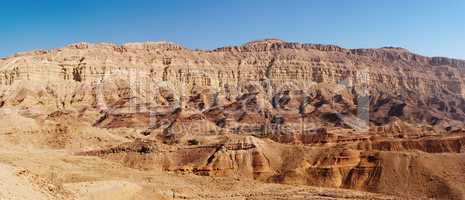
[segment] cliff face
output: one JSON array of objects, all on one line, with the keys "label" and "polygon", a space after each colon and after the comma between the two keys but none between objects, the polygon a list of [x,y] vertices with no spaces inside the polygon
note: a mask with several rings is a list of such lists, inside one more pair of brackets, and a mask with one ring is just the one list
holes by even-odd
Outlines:
[{"label": "cliff face", "polygon": [[[382,126],[391,122],[396,117],[410,123],[420,123],[440,128],[436,131],[458,131],[465,115],[464,84],[465,61],[443,58],[429,58],[414,54],[399,48],[363,49],[344,49],[336,46],[289,43],[278,40],[262,40],[248,43],[242,46],[221,48],[211,51],[193,51],[171,43],[136,43],[119,46],[111,44],[76,44],[60,49],[22,53],[1,60],[0,81],[3,94],[0,99],[2,107],[19,106],[46,98],[53,99],[42,103],[57,110],[87,107],[108,113],[107,117],[115,114],[114,110],[134,107],[147,113],[162,107],[172,114],[176,108],[184,115],[201,114],[206,115],[209,121],[227,126],[244,120],[263,127],[277,118],[287,121],[304,120],[316,117],[323,121],[330,121],[334,126],[341,125],[356,127],[354,120],[362,119],[372,125]],[[107,126],[118,127],[126,124],[108,122]],[[117,113],[133,114],[132,111],[125,110]],[[113,107],[128,101],[118,108]],[[225,116],[218,117],[218,112]]]},{"label": "cliff face", "polygon": [[[401,190],[388,182],[403,172],[413,179],[418,178],[417,174],[405,169],[403,163],[414,162],[426,171],[431,170],[424,160],[411,155],[405,159],[399,152],[419,151],[421,156],[433,153],[436,160],[444,160],[437,153],[462,154],[465,146],[463,138],[465,114],[465,61],[438,57],[430,58],[411,53],[404,49],[391,47],[376,49],[346,49],[332,45],[298,44],[272,39],[252,42],[239,46],[221,48],[209,51],[190,50],[169,42],[121,44],[75,44],[59,49],[21,53],[0,60],[0,110],[9,120],[0,123],[1,131],[23,133],[24,139],[5,137],[18,145],[40,133],[47,136],[32,140],[34,144],[43,148],[73,149],[85,155],[96,155],[121,162],[135,168],[153,168],[214,176],[236,176],[271,182],[290,183],[358,189],[402,195]],[[445,181],[443,175],[437,175],[442,182],[431,186],[437,189],[445,188],[453,190],[453,195],[464,195],[453,186],[458,181]],[[385,164],[397,159],[397,165]],[[421,186],[421,181],[408,183]],[[416,188],[426,196],[431,194]]]}]

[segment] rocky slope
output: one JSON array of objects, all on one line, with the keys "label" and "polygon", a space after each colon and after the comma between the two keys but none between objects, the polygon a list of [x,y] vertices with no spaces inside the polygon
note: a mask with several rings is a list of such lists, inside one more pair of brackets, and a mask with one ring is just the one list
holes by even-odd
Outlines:
[{"label": "rocky slope", "polygon": [[204,176],[250,179],[266,182],[354,189],[410,197],[465,199],[464,163],[465,141],[464,127],[465,113],[465,61],[446,58],[420,56],[400,48],[389,47],[377,49],[345,49],[338,46],[291,43],[269,38],[233,47],[226,47],[208,51],[187,49],[169,42],[115,44],[74,44],[61,49],[43,50],[21,53],[0,60],[0,113],[4,116],[0,122],[0,136],[5,148],[12,145],[30,149],[47,149],[64,150],[74,155],[95,156],[123,164],[133,169],[151,171],[167,171]]}]

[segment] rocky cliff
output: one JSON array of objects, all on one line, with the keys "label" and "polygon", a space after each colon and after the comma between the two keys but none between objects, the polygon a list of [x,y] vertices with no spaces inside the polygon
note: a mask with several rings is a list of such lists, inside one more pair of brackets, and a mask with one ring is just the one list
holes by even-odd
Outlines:
[{"label": "rocky cliff", "polygon": [[[347,49],[332,45],[323,45],[292,43],[274,39],[249,42],[240,46],[218,48],[214,50],[191,50],[169,42],[132,43],[123,45],[107,44],[73,44],[64,48],[20,53],[0,60],[0,110],[7,120],[1,123],[0,130],[7,134],[3,138],[15,144],[22,144],[29,140],[32,146],[43,148],[68,149],[83,155],[96,155],[137,168],[167,170],[201,175],[249,178],[270,182],[338,187],[402,195],[401,188],[392,185],[393,177],[404,175],[412,178],[411,184],[426,197],[437,194],[441,197],[463,197],[464,193],[454,184],[465,184],[460,178],[449,179],[441,174],[430,173],[429,160],[444,160],[437,153],[450,154],[455,159],[463,156],[464,149],[465,91],[465,61],[446,58],[420,56],[402,48],[388,47],[376,49]],[[431,187],[441,192],[435,193],[417,188],[423,183],[412,180],[419,177],[426,180],[428,175],[435,176],[436,183],[431,183]],[[425,171],[421,176],[405,168],[405,163],[413,163]],[[426,160],[415,156],[434,156]],[[24,137],[11,137],[12,132]],[[452,174],[464,172],[462,167]],[[401,152],[409,152],[406,158]]]}]

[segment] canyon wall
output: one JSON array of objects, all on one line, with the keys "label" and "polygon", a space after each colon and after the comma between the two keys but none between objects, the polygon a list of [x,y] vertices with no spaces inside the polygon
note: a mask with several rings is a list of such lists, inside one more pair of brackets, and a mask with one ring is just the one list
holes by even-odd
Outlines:
[{"label": "canyon wall", "polygon": [[0,123],[0,138],[17,145],[66,150],[78,155],[98,156],[136,169],[170,171],[207,176],[223,176],[277,183],[309,185],[364,190],[409,197],[411,193],[405,193],[405,187],[422,197],[463,199],[463,168],[465,104],[465,61],[446,58],[421,56],[401,48],[389,47],[374,49],[347,49],[332,45],[300,44],[268,39],[214,50],[191,50],[169,42],[130,43],[122,45],[80,43],[57,49],[26,52],[0,59],[0,113],[6,117]]}]

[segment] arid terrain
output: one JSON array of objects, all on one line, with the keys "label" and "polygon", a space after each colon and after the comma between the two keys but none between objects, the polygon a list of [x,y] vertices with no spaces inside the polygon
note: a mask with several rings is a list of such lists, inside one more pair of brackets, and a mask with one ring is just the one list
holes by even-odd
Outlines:
[{"label": "arid terrain", "polygon": [[22,52],[0,60],[0,199],[279,199],[465,199],[465,61],[440,57],[426,57],[395,47],[372,49],[347,49],[332,45],[300,44],[271,39],[211,50],[192,50],[170,42],[129,43],[124,45],[79,43],[56,49]]}]

